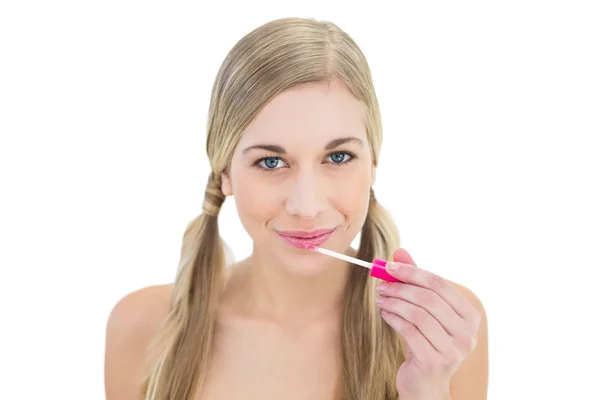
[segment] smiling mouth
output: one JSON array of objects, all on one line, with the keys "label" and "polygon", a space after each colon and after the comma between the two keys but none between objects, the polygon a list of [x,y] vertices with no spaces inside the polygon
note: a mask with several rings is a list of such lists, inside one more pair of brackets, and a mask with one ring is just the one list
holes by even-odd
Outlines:
[{"label": "smiling mouth", "polygon": [[320,245],[329,239],[329,238],[335,230],[335,228],[331,229],[322,229],[308,232],[306,231],[276,231],[280,238],[290,245],[297,248],[304,249],[311,249]]}]

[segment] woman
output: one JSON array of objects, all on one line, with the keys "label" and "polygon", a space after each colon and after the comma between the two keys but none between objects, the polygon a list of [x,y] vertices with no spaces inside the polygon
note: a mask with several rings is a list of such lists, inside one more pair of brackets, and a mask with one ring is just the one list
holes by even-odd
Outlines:
[{"label": "woman", "polygon": [[[307,19],[289,18],[269,22],[240,39],[228,55],[215,80],[209,112],[207,149],[212,169],[201,214],[188,227],[185,233],[177,277],[174,284],[144,288],[125,296],[112,310],[107,329],[105,374],[108,400],[131,399],[375,399],[438,400],[485,399],[487,383],[487,354],[485,316],[480,301],[468,290],[417,267],[406,251],[399,248],[399,237],[391,218],[377,202],[372,191],[382,138],[380,115],[367,61],[352,39],[334,24]],[[218,211],[227,196],[234,196],[242,224],[255,243],[251,257],[226,267],[224,247],[218,232]],[[387,272],[406,283],[384,283],[369,276],[369,271],[306,249],[312,244],[370,261],[377,257],[396,261]],[[356,251],[349,245],[360,232],[360,247]]]}]

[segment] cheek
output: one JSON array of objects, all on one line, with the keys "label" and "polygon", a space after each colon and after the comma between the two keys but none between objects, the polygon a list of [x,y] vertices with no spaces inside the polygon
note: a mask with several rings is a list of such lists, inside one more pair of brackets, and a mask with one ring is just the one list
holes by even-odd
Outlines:
[{"label": "cheek", "polygon": [[252,172],[241,170],[232,175],[236,178],[232,181],[233,192],[235,199],[236,207],[242,223],[248,230],[252,230],[252,225],[262,225],[275,216],[280,208],[280,199],[276,198],[276,193],[272,190],[272,186],[266,185],[264,180],[260,179],[256,179]]},{"label": "cheek", "polygon": [[333,207],[347,218],[349,224],[353,226],[358,225],[360,229],[366,217],[369,202],[371,181],[370,176],[370,171],[366,169],[361,168],[353,171],[349,176],[342,179],[332,180],[332,195],[330,197]]}]

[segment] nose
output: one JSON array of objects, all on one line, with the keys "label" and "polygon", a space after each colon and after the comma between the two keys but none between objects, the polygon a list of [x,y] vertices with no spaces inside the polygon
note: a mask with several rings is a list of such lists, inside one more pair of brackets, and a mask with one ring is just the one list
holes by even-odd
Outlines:
[{"label": "nose", "polygon": [[326,189],[322,186],[320,181],[314,172],[306,171],[297,175],[295,180],[291,185],[288,196],[286,200],[286,209],[287,213],[293,216],[298,216],[303,219],[313,219],[326,209],[327,203],[327,195],[325,192]]}]

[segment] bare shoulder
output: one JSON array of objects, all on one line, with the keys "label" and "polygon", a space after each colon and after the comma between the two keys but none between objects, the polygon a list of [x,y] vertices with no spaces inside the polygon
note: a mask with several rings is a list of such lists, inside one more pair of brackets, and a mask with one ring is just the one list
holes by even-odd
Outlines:
[{"label": "bare shoulder", "polygon": [[164,284],[145,287],[132,292],[126,295],[119,300],[113,308],[109,317],[107,327],[121,329],[126,327],[126,330],[133,329],[138,333],[153,328],[155,324],[165,318],[169,311],[169,305],[173,284]]},{"label": "bare shoulder", "polygon": [[486,312],[481,300],[472,290],[464,286],[454,282],[448,281],[450,285],[456,288],[473,306],[477,311],[481,317],[477,334],[477,342],[475,348],[471,353],[463,362],[455,372],[451,380],[451,398],[470,400],[478,400],[487,398],[489,371],[488,338],[488,325]]},{"label": "bare shoulder", "polygon": [[[447,280],[448,283],[459,291],[477,310],[481,314],[485,314],[485,310],[481,300],[472,290],[458,283],[451,281]],[[483,318],[486,315],[482,315]]]},{"label": "bare shoulder", "polygon": [[134,399],[140,398],[139,383],[144,373],[143,368],[148,347],[159,331],[162,323],[168,315],[172,288],[173,284],[165,284],[146,287],[127,294],[116,303],[109,316],[106,327],[105,360],[105,387],[107,400]]}]

